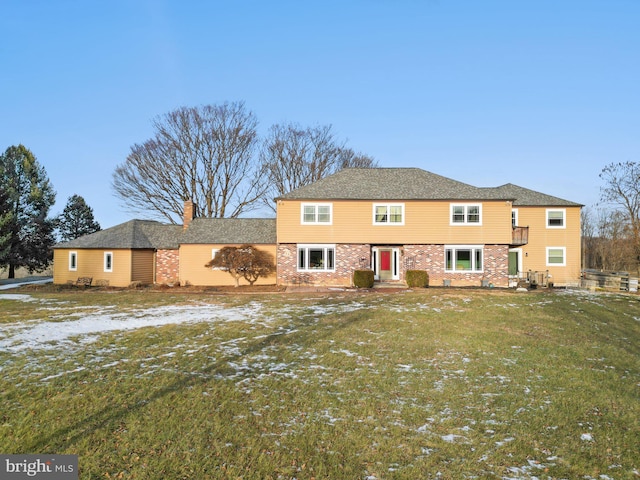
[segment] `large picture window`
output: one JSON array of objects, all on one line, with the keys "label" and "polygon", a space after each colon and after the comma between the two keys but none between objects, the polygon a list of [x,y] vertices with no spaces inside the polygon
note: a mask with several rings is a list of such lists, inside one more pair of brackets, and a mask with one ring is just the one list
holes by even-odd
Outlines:
[{"label": "large picture window", "polygon": [[451,204],[451,225],[482,225],[482,204]]},{"label": "large picture window", "polygon": [[335,245],[298,245],[297,254],[297,267],[298,271],[334,271],[335,267]]},{"label": "large picture window", "polygon": [[309,204],[303,203],[301,206],[301,222],[304,224],[332,224],[332,204]]},{"label": "large picture window", "polygon": [[376,225],[404,225],[404,204],[375,204],[373,207],[373,217],[374,215],[373,223]]},{"label": "large picture window", "polygon": [[565,219],[566,209],[547,209],[546,214],[547,212],[547,228],[565,228]]},{"label": "large picture window", "polygon": [[483,272],[483,248],[480,246],[445,246],[445,270],[449,272]]}]

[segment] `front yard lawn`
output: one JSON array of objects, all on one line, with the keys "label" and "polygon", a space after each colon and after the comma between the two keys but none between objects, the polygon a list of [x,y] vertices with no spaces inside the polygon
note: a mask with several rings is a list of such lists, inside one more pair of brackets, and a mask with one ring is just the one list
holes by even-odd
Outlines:
[{"label": "front yard lawn", "polygon": [[575,479],[623,479],[640,477],[640,301],[637,296],[541,290],[524,294],[500,290],[431,289],[401,292],[347,292],[251,295],[123,291],[14,292],[0,295],[0,453],[78,454],[81,479],[237,479],[411,479],[422,478]]}]

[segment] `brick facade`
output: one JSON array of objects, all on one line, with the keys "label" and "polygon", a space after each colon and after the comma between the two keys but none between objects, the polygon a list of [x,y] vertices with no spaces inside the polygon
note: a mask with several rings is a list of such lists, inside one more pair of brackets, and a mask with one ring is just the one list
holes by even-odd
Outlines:
[{"label": "brick facade", "polygon": [[[508,245],[487,245],[483,246],[484,268],[483,273],[465,272],[445,272],[444,245],[406,245],[400,248],[400,280],[405,280],[406,270],[426,270],[429,274],[431,286],[442,286],[445,279],[453,286],[481,286],[483,280],[497,287],[508,287]],[[329,285],[352,286],[354,270],[371,268],[371,244],[337,244],[335,254],[336,260],[335,271],[331,272],[297,271],[297,246],[293,244],[280,244],[277,251],[277,262],[278,266],[277,281],[279,285]]]},{"label": "brick facade", "polygon": [[321,271],[309,271],[299,272],[297,268],[297,244],[279,244],[277,251],[277,281],[279,285],[318,285],[351,286],[353,282],[353,274],[354,270],[370,268],[371,260],[370,254],[371,250],[370,245],[362,244],[336,244],[335,258],[336,262],[334,271],[329,272]]},{"label": "brick facade", "polygon": [[158,249],[156,253],[156,268],[155,283],[161,284],[172,283],[179,283],[179,249]]},{"label": "brick facade", "polygon": [[[484,269],[482,273],[465,272],[445,273],[444,245],[406,245],[400,248],[400,280],[403,281],[407,270],[426,270],[429,274],[431,286],[442,286],[444,280],[449,280],[452,286],[481,286],[483,280],[497,287],[508,287],[508,245],[484,245]],[[354,270],[371,268],[371,244],[336,244],[335,260],[336,260],[335,270],[330,272],[318,271],[299,272],[297,268],[297,246],[293,244],[280,244],[277,248],[277,284],[284,285],[352,286],[353,282],[353,274]],[[175,249],[157,250],[156,257],[156,270],[155,283],[168,283],[177,282],[179,278],[179,250]]]},{"label": "brick facade", "polygon": [[508,255],[509,247],[505,245],[484,245],[483,249],[484,257],[484,268],[482,273],[466,272],[445,272],[444,245],[406,245],[404,249],[402,275],[404,279],[404,273],[407,269],[426,270],[429,274],[431,286],[442,286],[444,280],[449,280],[452,286],[482,286],[482,279],[497,287],[508,287]]}]

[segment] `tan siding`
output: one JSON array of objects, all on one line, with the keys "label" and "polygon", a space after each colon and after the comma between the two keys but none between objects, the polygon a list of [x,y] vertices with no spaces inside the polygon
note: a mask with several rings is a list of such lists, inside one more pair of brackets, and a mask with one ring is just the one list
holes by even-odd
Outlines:
[{"label": "tan siding", "polygon": [[[219,249],[230,245],[200,244],[182,244],[180,248],[180,284],[185,285],[216,286],[235,285],[235,280],[230,274],[224,271],[211,269],[204,266],[212,257],[212,249]],[[275,273],[271,276],[266,278],[260,278],[256,281],[255,285],[272,285],[276,283],[276,276]],[[272,254],[275,262],[276,245],[259,245],[257,247]],[[247,280],[241,279],[240,284],[248,284]]]},{"label": "tan siding", "polygon": [[53,282],[56,284],[65,284],[71,281],[75,281],[79,276],[77,271],[69,271],[69,252],[77,250],[58,249],[54,249],[53,262]]},{"label": "tan siding", "polygon": [[358,243],[381,244],[489,244],[508,244],[511,240],[511,205],[506,202],[483,202],[482,226],[450,225],[450,201],[411,201],[387,203],[403,203],[405,207],[405,224],[397,226],[393,225],[373,225],[373,209],[374,201],[333,201],[333,225],[301,225],[301,201],[280,201],[278,205],[277,222],[278,243]]},{"label": "tan siding", "polygon": [[[93,277],[93,285],[104,282],[111,286],[128,286],[131,282],[132,275],[131,268],[131,250],[121,249],[108,250],[80,249],[55,249],[54,254],[54,283],[59,284],[63,284],[69,281],[75,282],[80,277]],[[104,272],[104,252],[113,252],[113,272]],[[77,251],[77,271],[70,271],[68,259],[70,251]]]},{"label": "tan siding", "polygon": [[[580,207],[559,207],[566,210],[565,228],[546,228],[546,212],[548,207],[518,207],[518,223],[522,226],[529,226],[529,243],[521,247],[524,256],[523,261],[523,268],[525,272],[529,270],[538,271],[549,271],[552,280],[555,284],[560,285],[575,283],[580,280],[581,260],[581,254]],[[547,266],[546,247],[566,247],[565,267]]]},{"label": "tan siding", "polygon": [[150,284],[154,283],[154,250],[134,250],[132,253],[132,281],[139,282],[146,284]]}]

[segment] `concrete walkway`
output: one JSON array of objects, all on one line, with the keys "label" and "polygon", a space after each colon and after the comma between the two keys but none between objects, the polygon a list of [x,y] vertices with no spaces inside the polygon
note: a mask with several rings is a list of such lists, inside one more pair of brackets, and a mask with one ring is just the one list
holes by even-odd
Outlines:
[{"label": "concrete walkway", "polygon": [[23,285],[36,284],[42,284],[51,283],[54,279],[51,277],[26,277],[24,278],[4,279],[0,279],[0,290],[6,290],[10,289],[17,288]]}]

